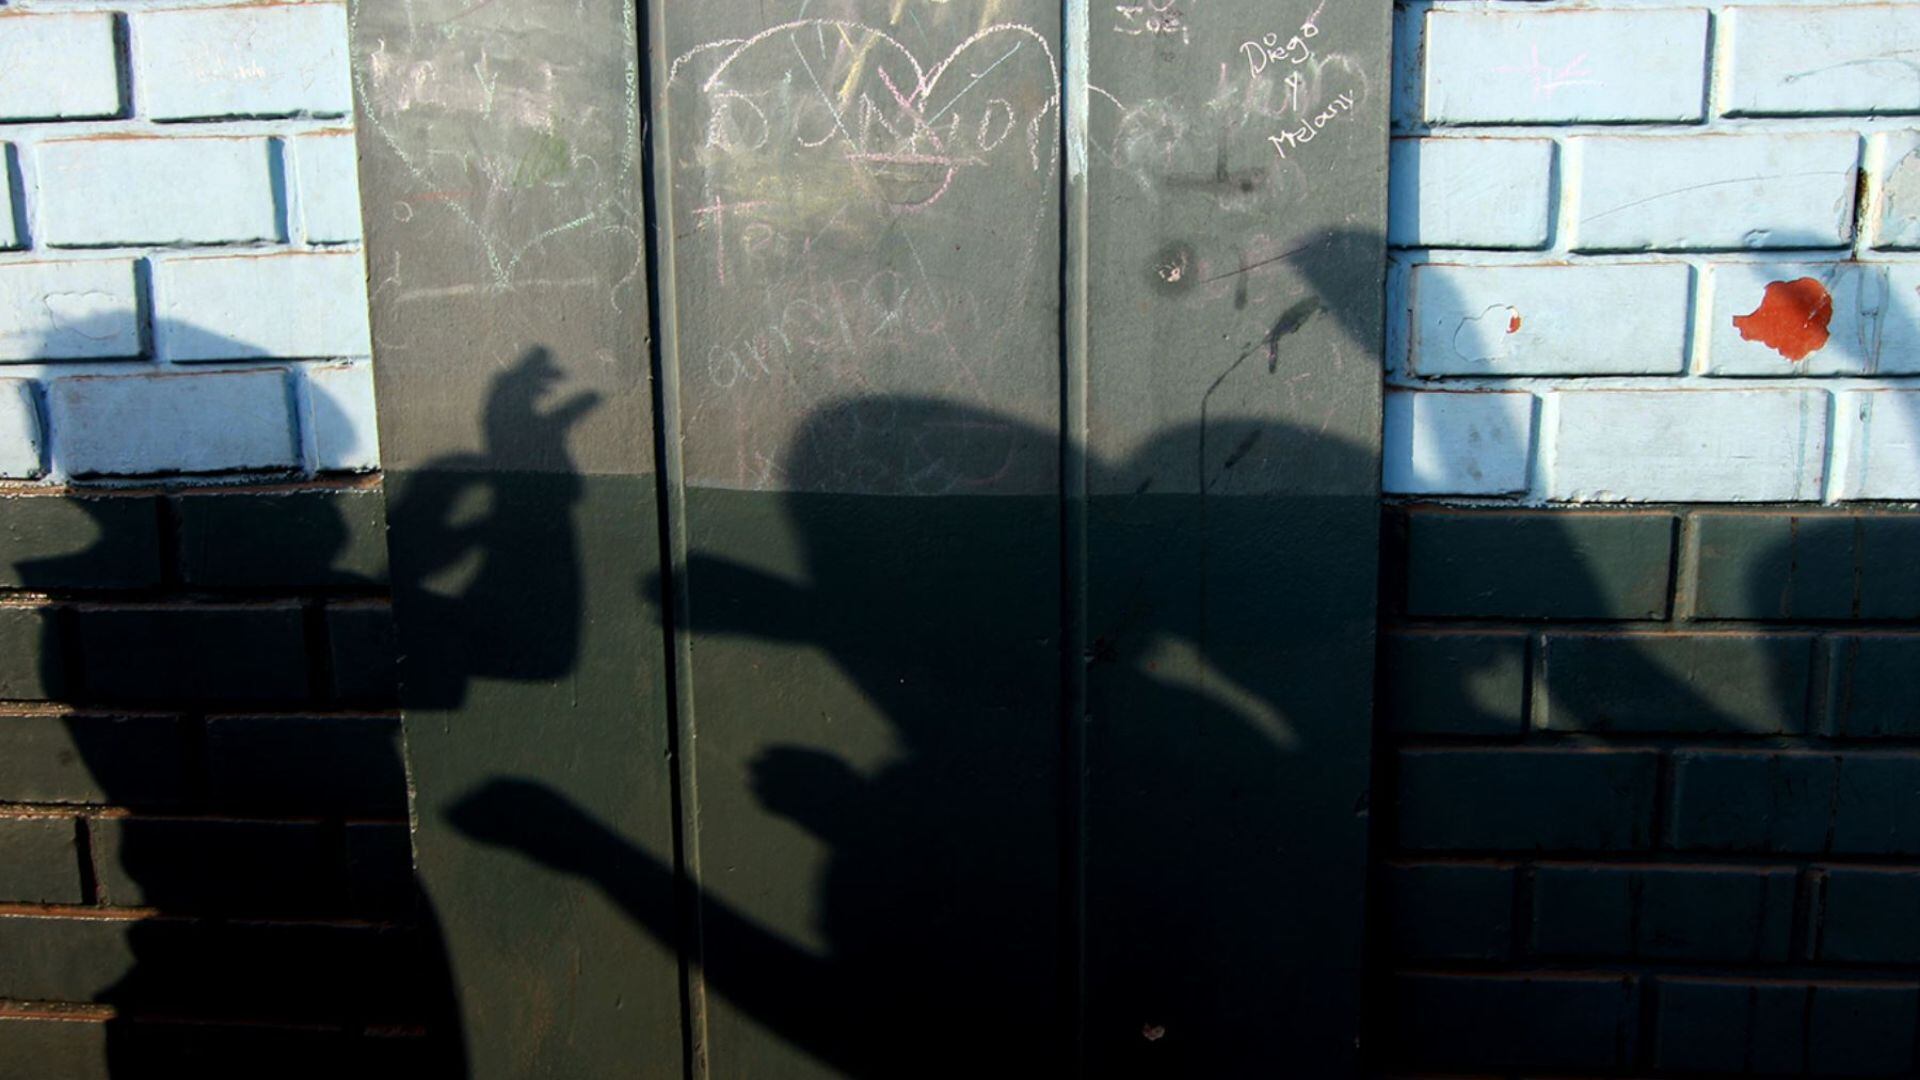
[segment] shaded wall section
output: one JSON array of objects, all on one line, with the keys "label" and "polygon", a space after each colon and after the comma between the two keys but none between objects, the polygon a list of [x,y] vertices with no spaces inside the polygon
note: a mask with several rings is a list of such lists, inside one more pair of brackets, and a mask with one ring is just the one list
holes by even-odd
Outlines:
[{"label": "shaded wall section", "polygon": [[324,488],[32,495],[6,498],[0,548],[0,853],[0,1076],[99,1080],[172,1075],[255,1077],[267,1062],[278,1076],[422,1073],[445,1059],[427,1037],[448,986],[428,913],[419,904],[409,861],[406,778],[393,696],[393,646],[382,497],[377,485],[348,483]]},{"label": "shaded wall section", "polygon": [[1591,1074],[1911,1075],[1920,995],[1911,911],[1920,852],[1915,704],[1920,698],[1920,582],[1909,556],[1920,518],[1908,511],[1689,508],[1575,513],[1410,506],[1391,512],[1383,665],[1378,953],[1383,965],[1377,1044],[1385,1064],[1412,1072],[1453,1069],[1502,1075]]},{"label": "shaded wall section", "polygon": [[[634,933],[611,900],[579,878],[476,842],[449,821],[454,808],[499,775],[529,778],[563,794],[611,832],[672,863],[673,839],[661,617],[643,598],[660,552],[654,494],[641,173],[640,44],[632,5],[513,2],[358,3],[351,11],[376,349],[382,358],[381,421],[390,500],[408,746],[416,784],[418,867],[441,920],[461,991],[459,1023],[473,1076],[681,1075],[680,981],[672,944]],[[535,807],[491,813],[483,801],[468,824],[482,831],[536,824]]]}]

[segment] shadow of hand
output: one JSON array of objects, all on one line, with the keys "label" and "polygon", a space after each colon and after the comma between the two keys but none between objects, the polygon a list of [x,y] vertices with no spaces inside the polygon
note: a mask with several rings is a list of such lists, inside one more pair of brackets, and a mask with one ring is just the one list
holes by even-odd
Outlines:
[{"label": "shadow of hand", "polygon": [[750,788],[763,807],[801,825],[824,838],[832,838],[835,821],[858,811],[870,782],[837,756],[808,748],[793,746],[779,746],[766,749],[751,762]]},{"label": "shadow of hand", "polygon": [[[810,616],[813,597],[811,588],[728,559],[695,553],[688,557],[685,573],[697,584],[702,599],[690,618],[692,631],[725,635],[736,634],[773,641],[812,640],[819,626]],[[665,580],[658,572],[647,575],[640,583],[640,594],[652,608],[657,619],[665,613]]]},{"label": "shadow of hand", "polygon": [[587,874],[595,869],[591,859],[595,839],[605,833],[604,827],[553,788],[537,782],[515,779],[494,779],[467,794],[448,811],[448,819],[458,830],[481,842],[515,851],[545,866],[568,873]]}]

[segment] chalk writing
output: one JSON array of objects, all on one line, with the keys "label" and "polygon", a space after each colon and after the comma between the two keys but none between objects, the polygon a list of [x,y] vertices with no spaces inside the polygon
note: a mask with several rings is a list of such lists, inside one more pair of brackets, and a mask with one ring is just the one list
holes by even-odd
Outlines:
[{"label": "chalk writing", "polygon": [[1313,141],[1321,130],[1338,118],[1349,113],[1355,103],[1351,95],[1342,93],[1323,110],[1311,118],[1303,117],[1299,128],[1289,131],[1283,131],[1279,136],[1269,136],[1269,140],[1282,160],[1286,159],[1289,150]]},{"label": "chalk writing", "polygon": [[1313,14],[1303,21],[1296,32],[1283,41],[1279,33],[1269,32],[1243,43],[1239,49],[1249,64],[1250,73],[1258,78],[1271,66],[1283,62],[1296,68],[1314,58],[1313,48],[1307,43],[1321,33],[1316,22],[1322,8],[1316,8]]},{"label": "chalk writing", "polygon": [[1158,36],[1178,36],[1182,44],[1190,44],[1190,25],[1184,12],[1174,6],[1175,0],[1147,0],[1140,4],[1121,4],[1114,7],[1120,18],[1113,30],[1131,36],[1153,35]]},{"label": "chalk writing", "polygon": [[1531,96],[1537,100],[1550,100],[1557,90],[1570,86],[1599,85],[1599,80],[1588,77],[1591,73],[1585,70],[1587,54],[1579,54],[1567,63],[1557,68],[1542,62],[1537,44],[1531,47],[1529,64],[1522,66],[1506,66],[1493,69],[1498,74],[1527,74],[1531,81]]}]

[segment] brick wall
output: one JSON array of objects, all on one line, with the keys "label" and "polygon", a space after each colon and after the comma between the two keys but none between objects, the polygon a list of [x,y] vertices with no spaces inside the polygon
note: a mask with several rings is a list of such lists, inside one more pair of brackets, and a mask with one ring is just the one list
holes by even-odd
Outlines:
[{"label": "brick wall", "polygon": [[1512,2],[1408,0],[1400,8],[1393,154],[1386,487],[1400,494],[1483,496],[1540,502],[1842,500],[1920,498],[1920,397],[1903,377],[1920,374],[1920,82],[1920,11],[1910,4],[1627,0]]},{"label": "brick wall", "polygon": [[434,999],[432,947],[412,885],[406,784],[392,684],[394,659],[381,492],[361,484],[323,489],[147,492],[0,500],[0,849],[0,1077],[117,1078],[136,1075],[253,1076],[270,1060],[276,1075],[339,1076],[352,1067],[393,1067],[423,1056],[422,1025]]},{"label": "brick wall", "polygon": [[214,6],[199,0],[13,0],[0,8],[0,366],[0,479],[47,480],[234,473],[292,475],[374,469],[377,456],[344,4],[309,2]]},{"label": "brick wall", "polygon": [[1410,1070],[1524,1070],[1524,1076],[1733,1074],[1913,1075],[1920,1013],[1920,722],[1920,513],[1704,508],[1598,511],[1465,509],[1420,505],[1390,511],[1380,714],[1378,937],[1382,997],[1374,1039],[1383,1057]]}]

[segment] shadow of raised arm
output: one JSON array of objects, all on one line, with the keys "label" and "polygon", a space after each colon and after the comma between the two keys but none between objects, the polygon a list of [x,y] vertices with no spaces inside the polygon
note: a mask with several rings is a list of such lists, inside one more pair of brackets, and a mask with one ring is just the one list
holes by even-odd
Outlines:
[{"label": "shadow of raised arm", "polygon": [[663,942],[677,946],[684,934],[702,934],[726,943],[727,958],[707,964],[702,973],[712,988],[765,1025],[851,1076],[875,1075],[861,1059],[858,1026],[865,1020],[833,1009],[842,996],[827,989],[838,977],[833,964],[796,946],[712,895],[701,896],[693,928],[682,931],[673,867],[609,829],[550,786],[522,779],[493,779],[465,796],[449,812],[450,823],[473,839],[518,853],[544,866],[591,882],[641,928]]}]

